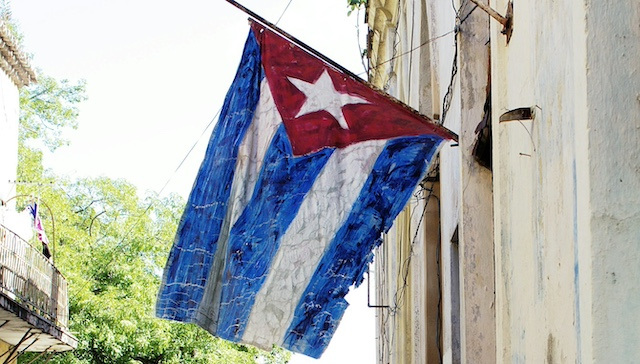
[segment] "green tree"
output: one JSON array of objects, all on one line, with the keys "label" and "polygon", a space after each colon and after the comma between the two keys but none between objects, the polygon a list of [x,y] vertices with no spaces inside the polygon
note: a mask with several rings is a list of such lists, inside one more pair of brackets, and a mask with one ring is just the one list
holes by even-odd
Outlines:
[{"label": "green tree", "polygon": [[[45,227],[50,230],[55,217],[55,237],[50,235],[58,269],[65,275],[69,285],[70,330],[79,339],[77,350],[54,356],[50,363],[143,363],[286,363],[290,357],[289,353],[278,347],[267,353],[252,347],[230,343],[213,337],[197,326],[155,319],[153,312],[161,275],[184,203],[183,199],[176,195],[160,197],[152,193],[140,199],[135,187],[126,181],[106,178],[89,178],[72,181],[44,168],[42,162],[43,147],[52,152],[65,144],[64,131],[77,126],[78,103],[85,99],[84,83],[59,82],[40,73],[40,84],[21,89],[21,123],[18,174],[20,180],[34,182],[18,186],[18,194],[37,195],[51,208],[54,216],[43,215]],[[30,363],[36,355],[22,355],[20,363]],[[35,363],[44,362],[38,358]]]},{"label": "green tree", "polygon": [[[153,310],[162,270],[184,203],[183,199],[176,195],[161,198],[153,194],[139,200],[135,187],[125,181],[105,178],[93,178],[70,181],[51,175],[55,183],[41,192],[41,197],[54,211],[56,228],[55,247],[56,264],[66,277],[69,285],[70,313],[70,329],[80,341],[76,351],[56,356],[52,363],[255,363],[258,357],[268,363],[285,363],[290,356],[281,349],[274,349],[270,354],[251,347],[234,344],[215,338],[196,326],[154,319]],[[34,192],[35,186],[25,184],[23,193]],[[23,362],[29,362],[30,356],[25,356]]]},{"label": "green tree", "polygon": [[349,15],[354,11],[359,9],[362,7],[367,5],[367,0],[347,0],[347,5],[349,9],[348,14]]},{"label": "green tree", "polygon": [[23,144],[28,140],[36,141],[44,145],[52,152],[57,148],[68,144],[68,140],[63,137],[66,130],[77,128],[78,104],[86,99],[85,81],[80,81],[75,84],[66,79],[61,81],[38,72],[38,83],[28,87],[22,88],[20,94],[20,119],[19,142]]}]

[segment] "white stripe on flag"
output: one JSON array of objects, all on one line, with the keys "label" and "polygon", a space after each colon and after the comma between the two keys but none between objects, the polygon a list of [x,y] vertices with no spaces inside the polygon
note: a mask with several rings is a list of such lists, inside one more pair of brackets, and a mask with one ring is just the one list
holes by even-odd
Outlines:
[{"label": "white stripe on flag", "polygon": [[295,309],[327,247],[346,219],[373,167],[381,150],[386,146],[386,141],[368,141],[352,145],[344,149],[338,149],[334,152],[305,198],[296,216],[283,237],[264,284],[256,296],[253,308],[242,341],[253,343],[257,346],[270,350],[274,337],[282,340],[293,318]]},{"label": "white stripe on flag", "polygon": [[[264,157],[278,128],[282,123],[282,119],[276,107],[266,79],[265,77],[260,84],[260,99],[257,105],[252,122],[239,146],[235,170],[227,207],[227,216],[219,237],[218,250],[226,249],[227,240],[231,229],[249,202],[251,198],[262,167]],[[218,302],[203,302],[200,306],[196,321],[203,327],[211,332],[215,332],[219,307]],[[214,298],[214,292],[217,286],[221,283],[218,276],[220,272],[216,263],[219,259],[215,259],[213,268],[206,284],[202,300],[208,300]]]}]

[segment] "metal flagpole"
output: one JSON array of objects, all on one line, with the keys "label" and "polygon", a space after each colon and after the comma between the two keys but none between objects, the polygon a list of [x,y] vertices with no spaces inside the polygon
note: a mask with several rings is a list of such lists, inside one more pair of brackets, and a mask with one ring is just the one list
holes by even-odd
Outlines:
[{"label": "metal flagpole", "polygon": [[319,58],[344,73],[357,80],[364,81],[364,80],[339,64],[306,44],[300,40],[294,37],[272,23],[268,21],[254,12],[248,9],[234,0],[225,0],[229,3],[246,13],[260,23],[273,30],[303,49]]},{"label": "metal flagpole", "polygon": [[433,126],[448,134],[451,139],[458,142],[458,135],[447,128],[434,122],[431,118],[420,113],[416,110],[363,79],[344,67],[303,42],[283,30],[234,0],[224,0],[236,7],[258,22],[264,25],[282,36],[306,51],[320,59],[336,69],[347,75],[356,81],[365,85],[389,100],[401,106],[407,110],[420,117],[430,121]]}]

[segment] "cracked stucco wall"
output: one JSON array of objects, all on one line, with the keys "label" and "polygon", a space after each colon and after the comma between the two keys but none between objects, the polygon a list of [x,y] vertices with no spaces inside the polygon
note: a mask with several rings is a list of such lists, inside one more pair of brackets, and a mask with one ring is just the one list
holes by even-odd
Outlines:
[{"label": "cracked stucco wall", "polygon": [[[414,248],[402,307],[392,307],[393,315],[388,315],[388,310],[379,308],[378,336],[378,363],[435,363],[446,362],[489,363],[495,361],[495,341],[493,231],[491,173],[476,163],[471,154],[476,137],[475,130],[482,119],[488,79],[488,21],[479,12],[471,17],[459,37],[458,74],[452,78],[456,16],[452,3],[437,1],[381,1],[369,2],[370,50],[370,81],[433,119],[442,118],[443,97],[450,91],[451,103],[444,119],[444,125],[460,135],[460,143],[445,143],[440,152],[438,199],[429,200],[428,216],[420,225],[420,213],[425,205],[419,194],[399,217],[376,256],[377,302],[391,303],[403,284],[397,277],[402,277],[409,248]],[[453,244],[452,237],[459,226],[460,239]],[[461,13],[467,13],[473,7],[466,3]]]},{"label": "cracked stucco wall", "polygon": [[[495,204],[497,352],[499,362],[616,362],[637,362],[640,358],[640,311],[638,278],[640,274],[640,161],[640,102],[636,99],[640,88],[638,73],[640,48],[640,6],[633,0],[612,2],[588,1],[514,2],[514,33],[508,46],[497,22],[492,22],[492,66]],[[499,123],[501,113],[520,107],[533,107],[534,119]],[[506,0],[492,1],[494,9],[506,9]]]}]

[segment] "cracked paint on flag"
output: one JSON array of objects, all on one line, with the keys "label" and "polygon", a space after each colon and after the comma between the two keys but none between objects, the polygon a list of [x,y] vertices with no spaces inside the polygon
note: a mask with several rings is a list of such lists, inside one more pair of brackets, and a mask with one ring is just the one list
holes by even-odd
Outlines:
[{"label": "cracked paint on flag", "polygon": [[229,91],[183,214],[167,263],[157,301],[156,313],[159,318],[196,323],[214,335],[232,341],[250,344],[269,350],[275,345],[316,358],[325,350],[348,304],[344,298],[351,287],[361,283],[373,251],[424,175],[431,160],[448,133],[359,81],[355,80],[261,25],[253,23],[236,77]]}]

